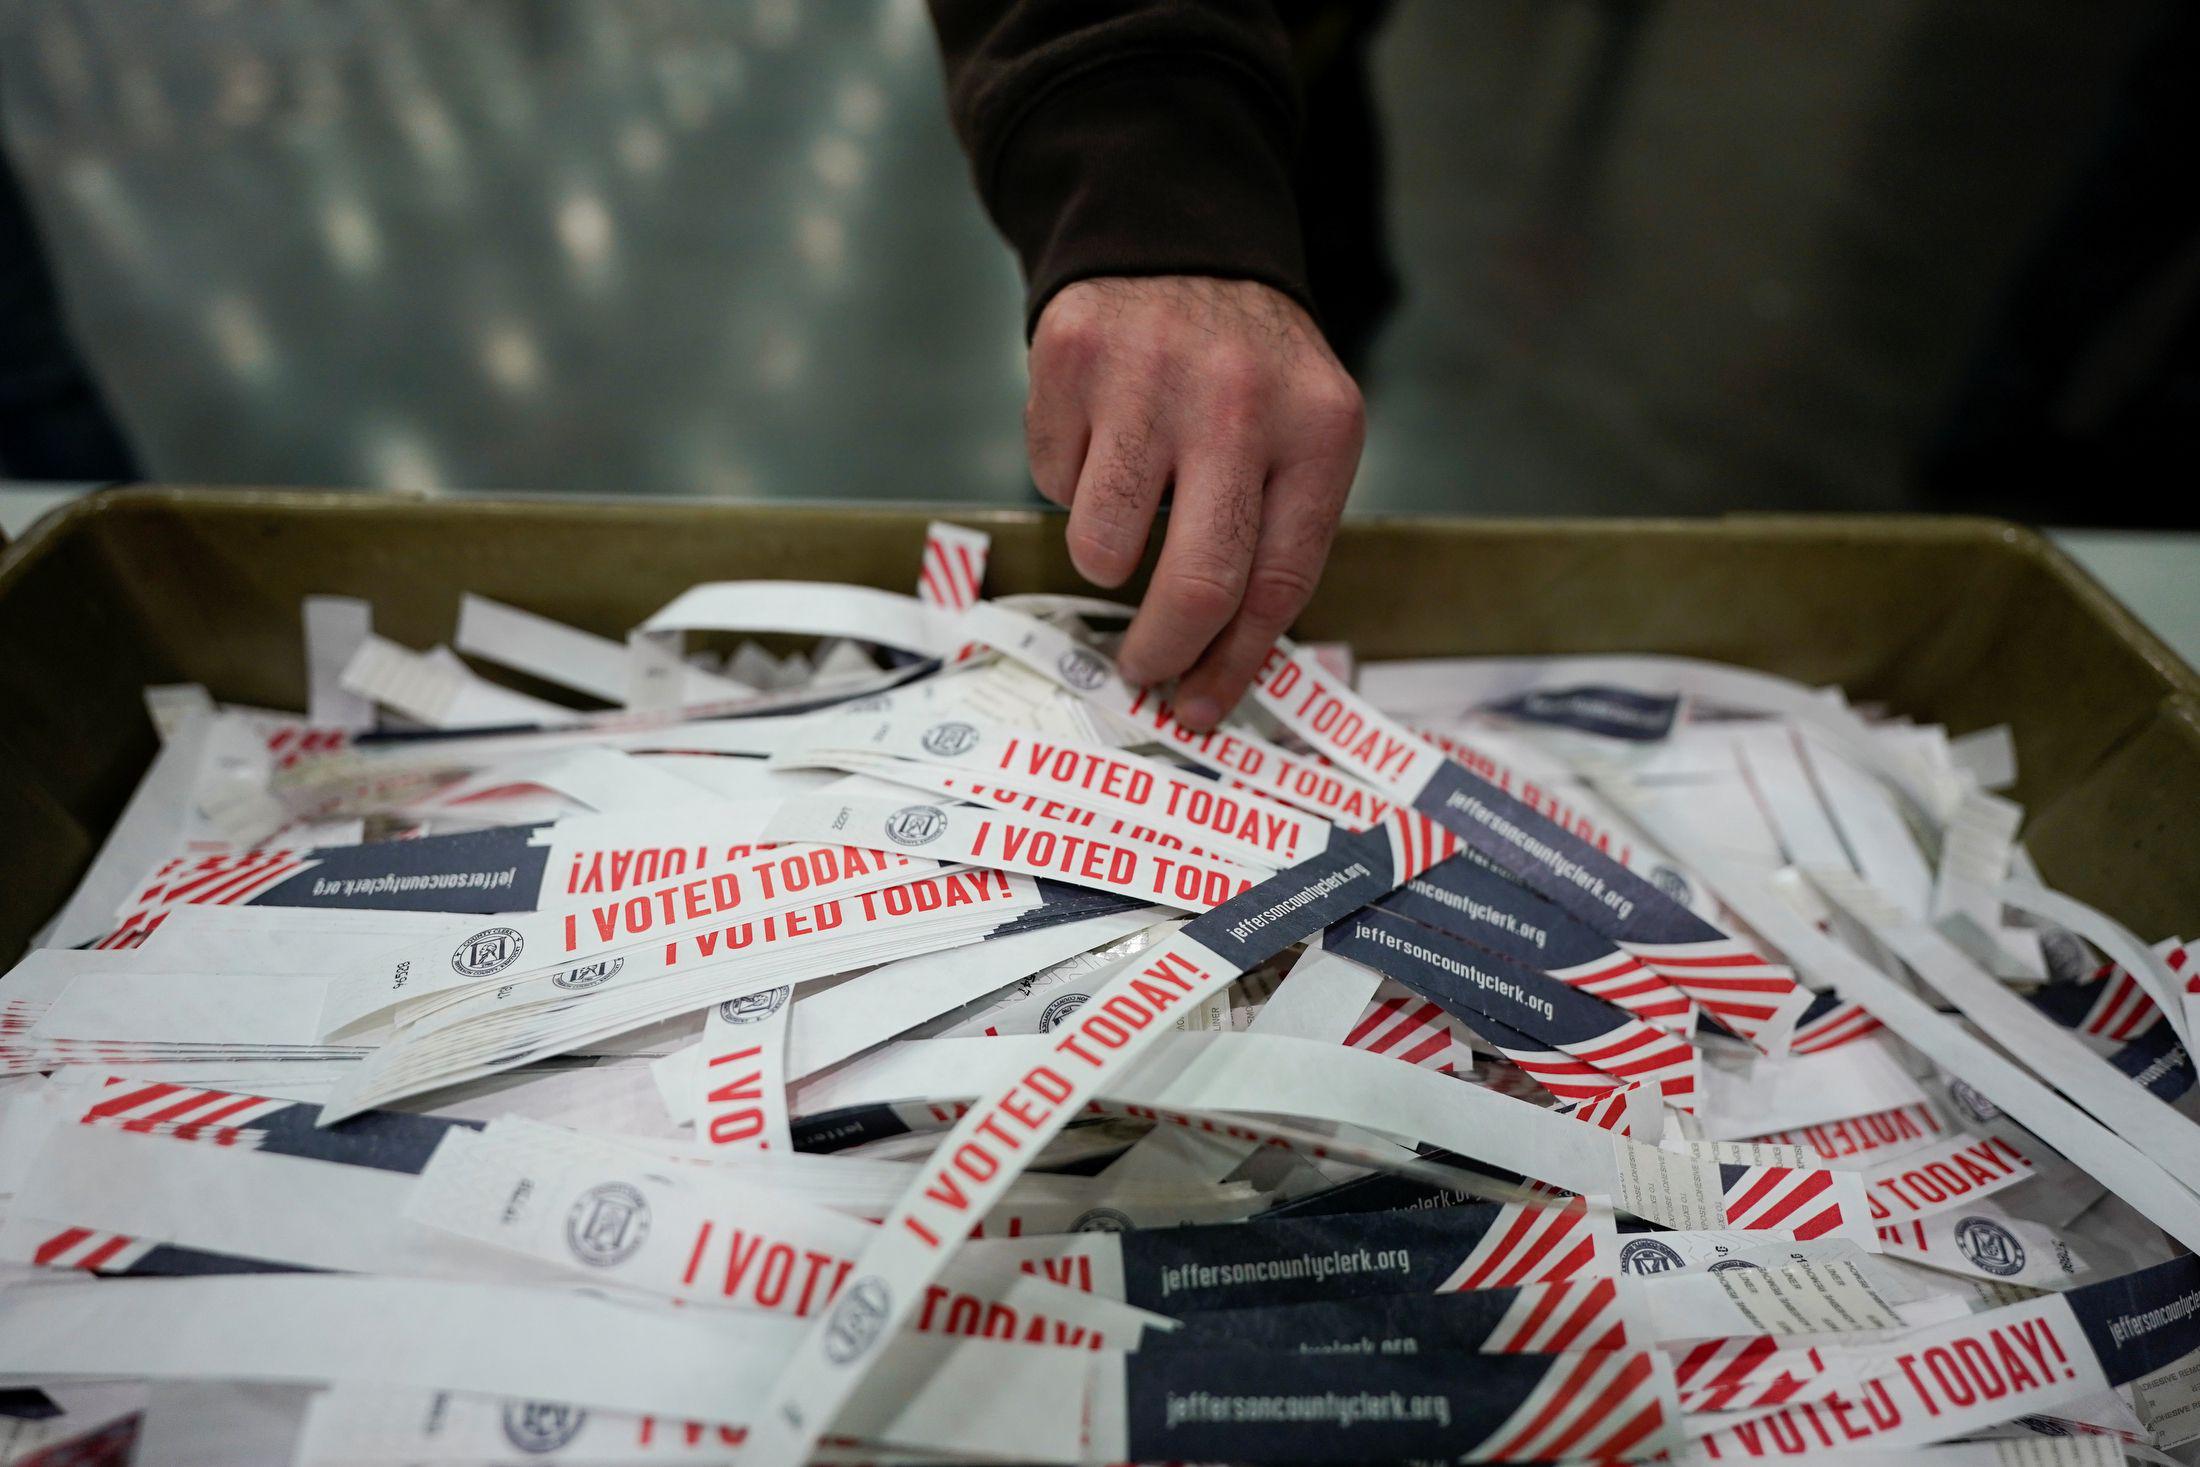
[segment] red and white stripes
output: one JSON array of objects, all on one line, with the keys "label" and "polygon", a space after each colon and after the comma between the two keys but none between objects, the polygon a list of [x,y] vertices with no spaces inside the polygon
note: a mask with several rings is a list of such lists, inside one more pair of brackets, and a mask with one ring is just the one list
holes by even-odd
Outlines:
[{"label": "red and white stripes", "polygon": [[1604,1351],[1554,1357],[1551,1370],[1500,1428],[1468,1455],[1474,1461],[1618,1460],[1645,1450],[1650,1439],[1666,1425],[1667,1413],[1658,1360],[1648,1351]]},{"label": "red and white stripes", "polygon": [[167,909],[180,905],[243,905],[314,864],[304,852],[287,849],[267,849],[197,857],[178,857],[162,864],[118,917],[117,926],[91,946],[101,949],[135,948],[164,920]]},{"label": "red and white stripes", "polygon": [[[2121,1043],[2141,1037],[2163,1019],[2162,1011],[2149,994],[2129,971],[2112,963],[2101,968],[2096,999],[2077,1026],[2082,1032]],[[2180,948],[2170,955],[2168,961],[2174,971],[2183,968],[2186,949]],[[2200,973],[2186,979],[2187,991],[2198,991],[2193,986]]]},{"label": "red and white stripes", "polygon": [[933,521],[928,525],[921,563],[917,594],[922,602],[949,612],[960,612],[974,605],[979,598],[989,555],[990,537],[984,533],[942,521]]},{"label": "red and white stripes", "polygon": [[1434,1292],[1517,1286],[1532,1282],[1562,1281],[1590,1273],[1607,1273],[1597,1265],[1600,1257],[1610,1257],[1614,1228],[1611,1214],[1603,1208],[1592,1214],[1585,1202],[1578,1200],[1559,1206],[1508,1204],[1470,1253]]},{"label": "red and white stripes", "polygon": [[41,1239],[30,1249],[30,1262],[37,1266],[99,1272],[119,1272],[125,1270],[158,1245],[157,1240],[135,1239],[125,1235],[78,1227],[64,1227]]},{"label": "red and white stripes", "polygon": [[350,734],[346,729],[313,727],[302,723],[284,725],[271,732],[266,739],[266,749],[274,756],[277,769],[288,769],[306,756],[338,752],[348,746]]},{"label": "red and white stripes", "polygon": [[1401,807],[1383,816],[1382,823],[1389,838],[1395,884],[1401,885],[1458,853],[1463,845],[1456,834],[1429,817]]},{"label": "red and white stripes", "polygon": [[1386,978],[1343,1042],[1346,1046],[1379,1054],[1389,1054],[1410,1064],[1448,1072],[1472,1065],[1456,1020],[1440,1006]]},{"label": "red and white stripes", "polygon": [[1798,1055],[1822,1052],[1866,1037],[1884,1027],[1879,1020],[1854,1001],[1843,1001],[1831,1008],[1826,1014],[1797,1026],[1791,1038],[1789,1053]]},{"label": "red and white stripes", "polygon": [[1699,1053],[1688,1040],[1639,1022],[1630,1022],[1596,1040],[1566,1047],[1566,1052],[1620,1083],[1651,1084],[1665,1104],[1692,1113],[1699,1091]]},{"label": "red and white stripes", "polygon": [[1753,1409],[1784,1404],[1798,1398],[1826,1369],[1823,1357],[1814,1348],[1780,1348],[1773,1336],[1759,1335],[1707,1340],[1688,1348],[1673,1364],[1682,1406],[1688,1412]]},{"label": "red and white stripes", "polygon": [[1630,1342],[1617,1281],[1610,1279],[1574,1279],[1522,1285],[1518,1297],[1481,1344],[1482,1353],[1554,1354],[1569,1351],[1623,1349]]},{"label": "red and white stripes", "polygon": [[1770,961],[1739,939],[1664,945],[1628,943],[1622,945],[1701,1006],[1706,1013],[1766,1053],[1782,1053],[1795,1023],[1811,1000],[1811,994],[1797,983],[1790,968]]},{"label": "red and white stripes", "polygon": [[[1621,1135],[1633,1135],[1630,1119],[1632,1093],[1640,1087],[1630,1084],[1613,1089],[1598,1097],[1557,1107],[1557,1113]],[[1640,1138],[1655,1142],[1655,1137]]]},{"label": "red and white stripes", "polygon": [[1722,1173],[1726,1227],[1737,1230],[1783,1230],[1801,1241],[1839,1232],[1846,1220],[1837,1185],[1837,1174],[1827,1169],[1761,1165],[1725,1169]]},{"label": "red and white stripes", "polygon": [[1686,1035],[1694,1025],[1695,1002],[1632,953],[1620,952],[1566,969],[1547,970],[1549,975],[1625,1010],[1637,1018],[1661,1028]]},{"label": "red and white stripes", "polygon": [[157,1082],[139,1082],[110,1076],[102,1093],[75,1118],[81,1123],[112,1126],[135,1132],[160,1134],[187,1140],[207,1140],[222,1146],[250,1143],[252,1124],[292,1105],[291,1101]]}]

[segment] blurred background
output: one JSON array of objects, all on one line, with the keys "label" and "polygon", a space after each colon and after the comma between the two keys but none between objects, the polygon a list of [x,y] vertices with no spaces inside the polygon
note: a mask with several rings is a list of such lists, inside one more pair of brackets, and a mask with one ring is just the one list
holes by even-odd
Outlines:
[{"label": "blurred background", "polygon": [[[65,301],[72,333],[149,477],[186,482],[1026,502],[1020,282],[965,181],[920,0],[0,0],[0,132]],[[1384,216],[1403,298],[1365,364],[1372,425],[1356,508],[1558,513],[1930,508],[1984,509],[2065,523],[2191,525],[2200,401],[2200,193],[2192,179],[2197,7],[2184,0],[1782,0],[1401,0],[1372,39],[1366,66],[1389,160]]]}]

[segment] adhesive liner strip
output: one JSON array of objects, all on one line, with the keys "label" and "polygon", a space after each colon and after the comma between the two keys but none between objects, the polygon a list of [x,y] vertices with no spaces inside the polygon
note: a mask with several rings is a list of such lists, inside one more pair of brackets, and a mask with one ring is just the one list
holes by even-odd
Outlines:
[{"label": "adhesive liner strip", "polygon": [[1520,1066],[1564,1099],[1589,1098],[1563,1086],[1562,1075],[1552,1073],[1551,1054],[1556,1050],[1570,1067],[1587,1066],[1603,1079],[1599,1091],[1635,1081],[1652,1085],[1666,1104],[1693,1111],[1698,1097],[1697,1053],[1685,1038],[1654,1028],[1617,1007],[1533,969],[1401,917],[1379,910],[1355,914],[1325,934],[1325,949],[1376,969],[1445,1007],[1475,1028],[1484,1019],[1513,1032],[1512,1044],[1490,1039]]},{"label": "adhesive liner strip", "polygon": [[[505,1118],[478,1134],[459,1130],[446,1136],[412,1188],[403,1213],[414,1222],[539,1264],[553,1275],[640,1290],[661,1298],[807,1317],[821,1313],[845,1283],[875,1228],[870,1223],[720,1169],[681,1167],[662,1177],[644,1155],[554,1127]],[[922,1331],[995,1338],[1037,1347],[1135,1348],[1145,1328],[1166,1325],[1165,1319],[966,1252],[931,1290],[915,1324]]]},{"label": "adhesive liner strip", "polygon": [[[531,1458],[558,1462],[623,1463],[673,1459],[687,1467],[736,1467],[745,1428],[611,1412],[552,1401],[507,1399],[341,1383],[311,1396],[289,1467],[474,1467],[512,1461],[516,1443]],[[937,1459],[926,1453],[829,1443],[812,1459],[816,1467],[932,1467]],[[208,1454],[190,1462],[235,1463],[236,1454]]]},{"label": "adhesive liner strip", "polygon": [[791,1023],[788,1076],[796,1081],[892,1038],[920,1023],[980,998],[1035,972],[1163,921],[1171,913],[1160,907],[1143,907],[998,937],[980,945],[902,959],[871,971],[878,983],[840,985],[798,997]]},{"label": "adhesive liner strip", "polygon": [[376,723],[372,701],[339,686],[343,670],[372,631],[371,603],[357,598],[311,594],[302,600],[302,616],[307,655],[308,696],[306,721],[316,729],[371,730]]},{"label": "adhesive liner strip", "polygon": [[708,875],[679,878],[572,906],[502,918],[455,919],[444,937],[398,955],[396,961],[332,985],[324,1021],[332,1037],[398,1003],[431,992],[513,980],[607,957],[625,948],[658,942],[734,921],[900,883],[937,871],[936,863],[893,853],[890,844],[883,853],[875,848],[805,846],[762,851]]},{"label": "adhesive liner strip", "polygon": [[1271,798],[1324,817],[1349,830],[1366,830],[1397,808],[1397,803],[1348,773],[1315,759],[1293,754],[1236,726],[1201,734],[1183,728],[1166,705],[1148,691],[1131,688],[1105,656],[1055,628],[993,602],[982,602],[965,614],[960,623],[966,634],[989,645],[1104,711],[1139,738],[1168,746],[1226,778]]},{"label": "adhesive liner strip", "polygon": [[[1810,1233],[1839,1232],[1869,1249],[1877,1246],[1859,1175],[1811,1169],[1716,1166],[1588,1126],[1533,1104],[1365,1051],[1291,1038],[1246,1034],[1162,1036],[1136,1065],[1100,1079],[1097,1091],[1116,1101],[1182,1112],[1281,1115],[1340,1123],[1419,1141],[1580,1194],[1612,1198],[1627,1210],[1670,1228],[1695,1229],[1746,1225],[1728,1218],[1726,1197],[1747,1201],[1748,1225],[1793,1230],[1823,1216],[1826,1222]],[[997,1088],[1002,1077],[1036,1070],[1054,1046],[1049,1035],[912,1041],[864,1058],[802,1091],[802,1104],[827,1110],[913,1099],[952,1099]]]},{"label": "adhesive liner strip", "polygon": [[2194,1042],[2184,1004],[2182,982],[2164,958],[2126,928],[2095,908],[2031,881],[2013,879],[2002,883],[1993,895],[2017,910],[2070,929],[2086,939],[2143,986],[2176,1030],[2181,1042],[2190,1050]]},{"label": "adhesive liner strip", "polygon": [[880,852],[921,851],[926,858],[967,863],[1058,880],[1148,902],[1201,911],[1249,892],[1260,872],[1219,859],[1196,857],[1125,836],[1098,837],[994,809],[818,795],[787,798],[763,830],[767,840],[842,842]]},{"label": "adhesive liner strip", "polygon": [[855,754],[917,762],[962,772],[975,780],[1062,799],[1079,806],[1154,823],[1225,856],[1241,850],[1271,869],[1318,853],[1335,832],[1327,821],[1256,794],[1233,791],[1164,762],[1081,741],[1035,737],[1028,730],[975,723],[966,719],[850,718],[819,727],[810,747],[778,758],[785,765],[833,764],[836,754]]},{"label": "adhesive liner strip", "polygon": [[1433,749],[1330,677],[1308,654],[1277,644],[1256,676],[1253,696],[1297,735],[1329,757],[1441,823],[1507,874],[1636,954],[1720,1022],[1771,1055],[1784,1054],[1795,1023],[1811,1000],[1788,972],[1691,912],[1646,879],[1515,796]]},{"label": "adhesive liner strip", "polygon": [[[2189,1189],[2200,1188],[2200,1125],[2134,1083],[2081,1041],[1980,967],[1944,937],[1894,909],[1858,879],[1844,872],[1806,871],[1806,875],[1829,900],[1883,943],[1947,1001],[1956,1006],[1984,1033],[2041,1076],[2053,1076],[2055,1085],[2126,1141],[2144,1145],[2146,1154]],[[2079,1161],[2085,1152],[2064,1152]]]},{"label": "adhesive liner strip", "polygon": [[[615,704],[625,704],[628,694],[628,648],[623,644],[478,595],[463,595],[453,645],[460,651]],[[683,665],[678,686],[680,704],[732,701],[754,696],[757,691],[742,682]]]},{"label": "adhesive liner strip", "polygon": [[[2127,1456],[2182,1467],[2175,1459],[2110,1435],[2014,1438],[1906,1449],[1842,1449],[1838,1458],[1840,1467],[2125,1467]],[[1683,1467],[1697,1467],[1719,1459],[1693,1444],[1670,1459]]]},{"label": "adhesive liner strip", "polygon": [[695,1129],[699,1145],[732,1152],[794,1149],[788,1116],[786,1062],[793,987],[786,985],[715,1004],[707,1011],[696,1080]]},{"label": "adhesive liner strip", "polygon": [[1546,1354],[1570,1350],[1615,1350],[1640,1342],[1618,1281],[1608,1278],[1559,1280],[1443,1294],[1392,1294],[1363,1298],[1185,1312],[1177,1332],[1148,1336],[1142,1350],[1227,1348],[1342,1353],[1417,1353]]},{"label": "adhesive liner strip", "polygon": [[2200,1348],[2200,1260],[2184,1257],[2118,1278],[1905,1333],[1861,1354],[1878,1356],[1860,1388],[1840,1403],[1794,1405],[1770,1418],[1717,1432],[1700,1443],[1705,1458],[1790,1456],[1863,1444],[1891,1448],[1935,1442],[1993,1426],[2020,1415],[2052,1415],[2057,1407],[2135,1380]]},{"label": "adhesive liner strip", "polygon": [[340,687],[437,729],[566,723],[580,716],[573,709],[518,693],[477,677],[453,656],[443,660],[421,654],[371,634],[363,640],[340,676]]},{"label": "adhesive liner strip", "polygon": [[894,956],[967,946],[1022,918],[1042,916],[1035,882],[996,871],[965,868],[747,920],[566,969],[550,976],[476,987],[451,998],[439,998],[430,1012],[407,1012],[391,1038],[337,1085],[324,1120],[331,1123],[373,1104],[524,1063],[635,1027],[787,984],[827,977]]},{"label": "adhesive liner strip", "polygon": [[[1725,1024],[1771,1054],[1783,1053],[1794,1023],[1811,1001],[1788,972],[1680,906],[1658,888],[1530,806],[1475,774],[1329,680],[1317,663],[1279,643],[1257,676],[1253,695],[1291,730],[1336,763],[1323,771],[1350,770],[1348,787],[1379,789],[1393,801],[1409,804],[1519,880],[1601,933],[1614,937]],[[1131,689],[1107,658],[1048,627],[996,607],[980,605],[965,620],[972,633],[1103,708],[1176,737],[1185,754],[1226,774],[1241,774],[1294,758],[1269,745],[1240,757],[1220,742],[1225,735],[1184,736],[1165,708]],[[1288,786],[1267,791],[1352,826],[1360,822],[1305,799],[1302,781],[1271,779]]]},{"label": "adhesive liner strip", "polygon": [[1372,1214],[1251,1219],[1235,1223],[984,1241],[971,1246],[966,1257],[1010,1264],[1100,1296],[1169,1315],[1226,1310],[1513,1288],[1529,1284],[1608,1280],[1616,1271],[1618,1243],[1610,1210],[1576,1201],[1564,1205],[1480,1203]]},{"label": "adhesive liner strip", "polygon": [[[0,1374],[42,1379],[94,1376],[318,1382],[348,1380],[534,1399],[709,1422],[753,1423],[764,1404],[764,1386],[805,1329],[795,1320],[690,1309],[644,1310],[623,1302],[531,1287],[334,1276],[108,1280],[94,1287],[14,1286],[0,1291]],[[1026,1460],[1076,1462],[1083,1454],[1081,1411],[1095,1357],[1083,1352],[916,1336],[895,1343],[845,1415],[847,1431],[909,1446]],[[1061,1411],[1031,1411],[1032,1401],[1062,1401]]]},{"label": "adhesive liner strip", "polygon": [[646,620],[641,630],[651,633],[702,630],[781,633],[853,639],[949,659],[966,640],[957,629],[957,618],[910,596],[852,585],[793,581],[715,582],[688,589]]},{"label": "adhesive liner strip", "polygon": [[1616,783],[1606,791],[1706,880],[1726,904],[1805,972],[1859,1001],[1898,1036],[1950,1074],[1958,1077],[2066,1157],[2083,1159],[2084,1167],[2158,1226],[2190,1248],[2200,1249],[2200,1199],[2144,1154],[1896,983],[1801,919],[1760,875],[1728,862],[1676,819],[1658,819]]},{"label": "adhesive liner strip", "polygon": [[1123,968],[1052,1037],[1050,1057],[962,1118],[920,1174],[925,1179],[899,1201],[834,1310],[805,1338],[775,1385],[749,1451],[765,1467],[798,1467],[864,1377],[878,1346],[903,1324],[960,1239],[1043,1145],[1167,1026],[1157,1021],[1170,1008],[1202,1001],[1251,967],[1392,889],[1421,869],[1405,862],[1405,831],[1388,825],[1338,844],[1206,912]]},{"label": "adhesive liner strip", "polygon": [[1938,810],[1927,780],[1911,760],[1890,752],[1863,719],[1836,696],[1763,672],[1681,656],[1632,654],[1615,656],[1485,657],[1374,662],[1361,668],[1360,685],[1368,699],[1409,716],[1419,713],[1447,716],[1542,688],[1565,687],[1585,682],[1673,692],[1726,707],[1776,715],[1808,727],[1854,759],[1895,784],[1923,814]]}]

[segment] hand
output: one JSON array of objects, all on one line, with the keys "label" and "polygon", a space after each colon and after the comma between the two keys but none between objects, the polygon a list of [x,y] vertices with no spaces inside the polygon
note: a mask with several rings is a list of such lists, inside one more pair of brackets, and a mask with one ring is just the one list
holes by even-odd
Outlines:
[{"label": "hand", "polygon": [[1066,541],[1077,571],[1102,587],[1119,586],[1139,564],[1163,490],[1174,486],[1173,509],[1155,574],[1117,655],[1123,675],[1139,685],[1180,678],[1173,705],[1182,723],[1209,729],[1239,700],[1270,648],[1312,596],[1353,479],[1365,431],[1361,396],[1308,315],[1284,294],[1258,283],[1199,277],[1097,278],[1065,287],[1044,308],[1032,338],[1026,431],[1033,481],[1046,498],[1071,510]]}]

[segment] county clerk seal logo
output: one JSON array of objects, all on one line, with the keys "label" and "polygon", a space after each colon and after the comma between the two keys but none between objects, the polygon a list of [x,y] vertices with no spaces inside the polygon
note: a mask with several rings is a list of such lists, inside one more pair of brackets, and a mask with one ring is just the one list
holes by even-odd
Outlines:
[{"label": "county clerk seal logo", "polygon": [[891,1291],[883,1280],[874,1276],[868,1276],[852,1283],[835,1306],[827,1322],[824,1346],[828,1358],[835,1364],[848,1364],[872,1348],[881,1334],[891,1306]]},{"label": "county clerk seal logo", "polygon": [[582,965],[557,973],[551,980],[554,986],[571,991],[586,990],[600,985],[619,973],[623,968],[624,957],[614,957],[609,959]]},{"label": "county clerk seal logo", "polygon": [[916,846],[928,843],[942,834],[946,828],[948,818],[940,807],[929,805],[913,805],[897,811],[885,821],[885,832],[890,839],[905,846]]},{"label": "county clerk seal logo", "polygon": [[576,1438],[588,1419],[586,1409],[559,1402],[515,1401],[505,1405],[502,1421],[504,1433],[513,1447],[522,1452],[537,1456],[558,1451]]},{"label": "county clerk seal logo", "polygon": [[1086,648],[1074,648],[1062,654],[1057,665],[1063,680],[1071,686],[1082,691],[1091,691],[1098,688],[1106,678],[1106,664],[1098,654]]},{"label": "county clerk seal logo", "polygon": [[1042,1010],[1040,1028],[1042,1032],[1052,1032],[1088,1000],[1090,994],[1075,992],[1060,996],[1050,1001]]},{"label": "county clerk seal logo", "polygon": [[495,927],[478,932],[460,944],[453,954],[452,969],[461,976],[478,978],[491,976],[511,966],[516,960],[524,945],[521,935],[510,927]]},{"label": "county clerk seal logo", "polygon": [[1641,1275],[1652,1275],[1678,1271],[1685,1268],[1685,1261],[1679,1253],[1668,1245],[1654,1238],[1640,1236],[1625,1243],[1620,1250],[1620,1268],[1622,1272]]},{"label": "county clerk seal logo", "polygon": [[2012,1231],[1989,1218],[1974,1216],[1965,1218],[1955,1228],[1955,1239],[1959,1249],[1970,1262],[1987,1273],[2005,1278],[2022,1272],[2026,1256],[2021,1243]]},{"label": "county clerk seal logo", "polygon": [[566,1232],[570,1249],[581,1262],[594,1267],[612,1267],[632,1256],[645,1241],[650,1229],[650,1204],[637,1188],[619,1181],[594,1186],[574,1202],[567,1216]]},{"label": "county clerk seal logo", "polygon": [[767,991],[745,995],[721,1002],[718,1006],[718,1012],[722,1020],[731,1024],[747,1024],[761,1022],[776,1013],[791,994],[791,986],[782,986]]},{"label": "county clerk seal logo", "polygon": [[978,744],[981,735],[976,727],[968,722],[951,721],[934,725],[921,736],[921,744],[926,751],[940,758],[955,758],[968,752]]}]

